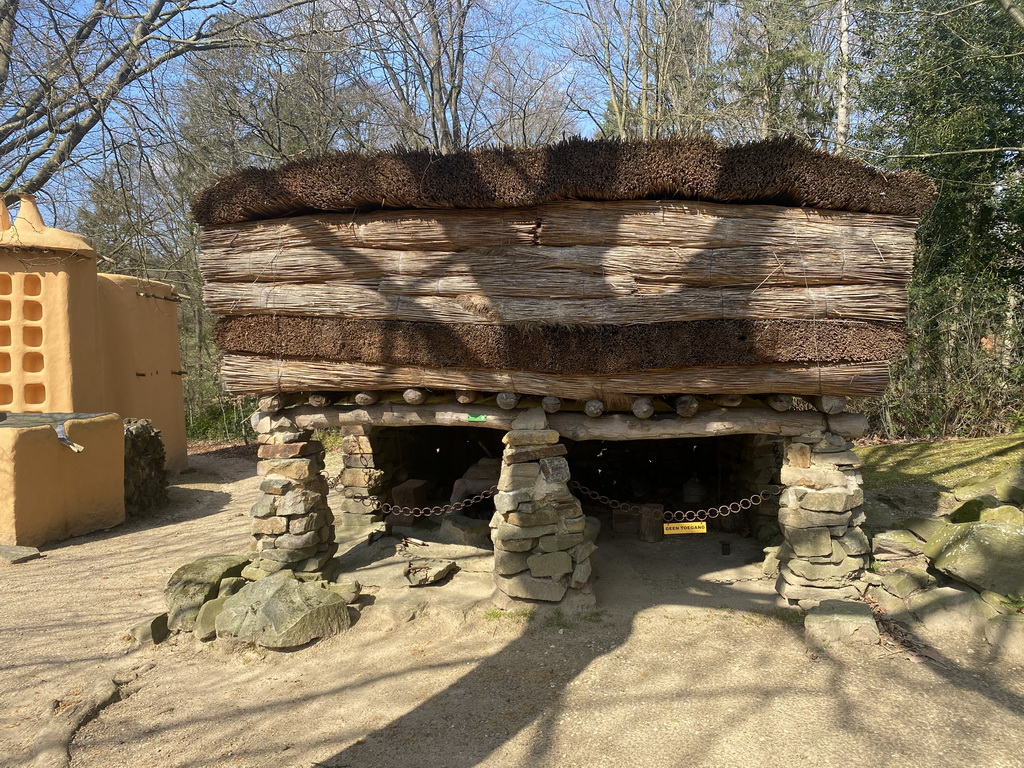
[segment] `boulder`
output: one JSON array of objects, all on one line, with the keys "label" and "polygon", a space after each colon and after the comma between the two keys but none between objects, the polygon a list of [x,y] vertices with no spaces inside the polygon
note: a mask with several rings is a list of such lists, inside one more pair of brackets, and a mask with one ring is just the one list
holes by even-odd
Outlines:
[{"label": "boulder", "polygon": [[249,562],[247,557],[234,555],[210,555],[183,566],[172,575],[164,592],[165,601],[168,607],[168,627],[173,631],[191,631],[202,604],[216,597],[221,581],[226,578],[239,576]]},{"label": "boulder", "polygon": [[804,621],[805,638],[809,646],[819,648],[826,647],[831,644],[877,644],[881,638],[869,605],[861,602],[827,599],[821,601],[818,606],[809,612]]},{"label": "boulder", "polygon": [[997,522],[975,522],[948,526],[941,531],[929,542],[926,554],[931,558],[933,566],[955,579],[971,586],[980,591],[989,590],[1002,594],[1024,594],[1024,526]]},{"label": "boulder", "polygon": [[926,542],[930,540],[940,529],[951,522],[950,518],[946,515],[937,517],[914,517],[908,518],[902,521],[902,526],[913,533],[919,538]]},{"label": "boulder", "polygon": [[440,529],[437,537],[441,542],[491,550],[492,546],[488,521],[471,518],[461,515],[447,515],[442,517]]},{"label": "boulder", "polygon": [[1024,506],[1024,468],[1010,468],[998,476],[994,485],[994,496],[1002,502],[1018,506]]},{"label": "boulder", "polygon": [[136,646],[153,645],[161,643],[169,637],[168,622],[168,614],[163,613],[151,617],[133,626],[129,631]]},{"label": "boulder", "polygon": [[1005,505],[991,509],[982,510],[980,517],[980,522],[1000,522],[1013,524],[1018,526],[1024,524],[1024,512],[1016,507],[1011,505]]},{"label": "boulder", "polygon": [[872,547],[865,533],[860,528],[851,528],[838,538],[838,543],[847,555],[860,555],[868,553]]},{"label": "boulder", "polygon": [[230,595],[228,596],[218,597],[203,604],[197,616],[193,630],[193,633],[196,638],[202,641],[212,640],[216,635],[216,618],[223,611],[224,605]]},{"label": "boulder", "polygon": [[554,577],[573,572],[574,568],[572,559],[569,553],[563,551],[531,555],[526,561],[532,576],[539,577]]},{"label": "boulder", "polygon": [[350,618],[345,598],[328,589],[295,580],[290,574],[278,573],[249,584],[236,594],[226,598],[223,608],[215,621],[217,638],[233,639],[275,649],[298,647],[314,640],[338,634],[350,626]]}]

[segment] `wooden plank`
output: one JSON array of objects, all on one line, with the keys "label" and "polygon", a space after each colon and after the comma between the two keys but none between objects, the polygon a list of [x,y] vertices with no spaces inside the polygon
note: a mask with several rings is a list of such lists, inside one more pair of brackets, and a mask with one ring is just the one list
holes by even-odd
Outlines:
[{"label": "wooden plank", "polygon": [[552,396],[581,401],[639,394],[718,393],[756,394],[779,393],[804,395],[831,394],[850,396],[873,396],[883,393],[889,381],[887,362],[874,362],[820,367],[811,365],[742,366],[697,367],[600,376],[548,375],[531,372],[429,368],[283,359],[251,355],[225,354],[221,369],[225,387],[231,394],[261,394],[280,391],[365,391],[413,388],[510,392],[526,395]]},{"label": "wooden plank", "polygon": [[844,285],[797,288],[681,288],[674,293],[586,299],[508,298],[468,295],[452,297],[387,295],[340,281],[310,284],[274,283],[210,283],[204,289],[204,301],[214,315],[270,314],[485,324],[512,323],[619,324],[716,319],[844,319],[904,321],[908,294],[903,286]]}]

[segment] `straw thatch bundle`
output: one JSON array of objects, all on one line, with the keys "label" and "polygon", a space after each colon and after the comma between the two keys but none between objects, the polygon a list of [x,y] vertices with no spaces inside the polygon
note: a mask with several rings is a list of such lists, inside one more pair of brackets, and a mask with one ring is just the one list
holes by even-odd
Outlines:
[{"label": "straw thatch bundle", "polygon": [[[901,352],[916,219],[931,198],[930,181],[911,174],[886,175],[848,159],[832,157],[786,140],[726,149],[700,139],[633,143],[575,141],[528,151],[487,150],[440,158],[413,152],[336,156],[232,176],[206,191],[194,205],[203,230],[201,259],[208,308],[221,317],[215,336],[227,355],[223,369],[225,384],[234,392],[427,388],[497,390],[578,398],[638,393],[725,392],[863,395],[880,392],[887,382],[886,363]],[[725,201],[650,200],[655,195]]]},{"label": "straw thatch bundle", "polygon": [[569,199],[609,201],[670,198],[737,203],[768,202],[781,205],[920,216],[930,204],[934,189],[930,180],[917,173],[883,173],[855,160],[817,151],[793,139],[784,138],[727,147],[706,138],[675,138],[638,142],[570,140],[549,146],[527,149],[485,149],[443,156],[424,151],[402,150],[371,155],[345,153],[295,161],[273,170],[249,169],[222,179],[199,196],[192,209],[196,220],[204,226],[228,224],[319,211],[425,208],[516,208]]}]

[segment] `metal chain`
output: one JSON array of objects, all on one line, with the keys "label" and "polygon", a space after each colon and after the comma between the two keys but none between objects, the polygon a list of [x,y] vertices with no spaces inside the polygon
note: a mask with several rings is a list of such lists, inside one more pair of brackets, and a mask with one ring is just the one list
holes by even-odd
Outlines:
[{"label": "metal chain", "polygon": [[[782,486],[772,485],[766,492],[756,493],[749,497],[740,501],[706,509],[686,511],[682,510],[664,510],[663,515],[664,522],[685,522],[704,521],[726,516],[748,510],[759,505],[770,498],[781,494],[783,490]],[[614,510],[620,509],[632,515],[640,515],[642,506],[612,499],[583,486],[576,481],[570,481],[569,486],[601,504]]]},{"label": "metal chain", "polygon": [[384,514],[417,517],[426,517],[445,514],[452,512],[460,512],[467,507],[474,505],[485,499],[492,497],[497,491],[497,485],[492,487],[468,499],[451,504],[428,507],[402,507],[388,503],[381,502],[379,498],[371,496],[352,497],[358,502],[369,509],[374,509]]}]

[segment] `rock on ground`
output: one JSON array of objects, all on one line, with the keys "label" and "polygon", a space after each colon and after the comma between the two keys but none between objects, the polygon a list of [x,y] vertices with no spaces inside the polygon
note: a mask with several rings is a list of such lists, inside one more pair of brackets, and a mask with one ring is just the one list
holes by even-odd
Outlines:
[{"label": "rock on ground", "polygon": [[168,627],[173,631],[191,631],[201,606],[207,601],[217,596],[221,579],[239,576],[242,570],[249,562],[245,556],[229,555],[209,555],[176,569],[164,591],[165,600],[168,607]]},{"label": "rock on ground", "polygon": [[866,603],[837,600],[822,600],[818,606],[809,612],[804,621],[805,638],[809,646],[819,648],[826,647],[830,644],[875,644],[879,642],[880,635],[870,608]]},{"label": "rock on ground", "polygon": [[1024,593],[1024,527],[1008,523],[990,522],[976,522],[945,526],[929,542],[924,553],[932,559],[933,566],[955,579],[982,591],[989,590],[1005,595]]},{"label": "rock on ground", "polygon": [[314,640],[335,635],[347,629],[351,622],[345,597],[318,585],[298,581],[286,570],[247,585],[236,594],[226,598],[223,608],[215,619],[217,639],[232,639],[274,649],[298,647]]}]

